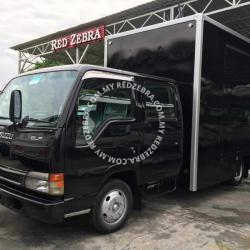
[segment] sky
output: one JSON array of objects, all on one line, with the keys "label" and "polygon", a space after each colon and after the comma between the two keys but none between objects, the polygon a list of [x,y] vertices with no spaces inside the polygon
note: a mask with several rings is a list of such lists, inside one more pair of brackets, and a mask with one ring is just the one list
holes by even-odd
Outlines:
[{"label": "sky", "polygon": [[1,36],[0,43],[0,86],[9,81],[13,76],[17,75],[18,61],[17,62],[18,53],[8,48],[11,46],[44,36],[55,32],[109,15],[150,1],[152,0],[70,0],[23,0],[13,1],[0,0],[0,32]]}]

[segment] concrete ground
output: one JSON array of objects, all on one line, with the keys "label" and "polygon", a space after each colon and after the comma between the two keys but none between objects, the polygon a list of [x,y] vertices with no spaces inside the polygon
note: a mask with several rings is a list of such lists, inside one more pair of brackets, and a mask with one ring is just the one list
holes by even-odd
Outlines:
[{"label": "concrete ground", "polygon": [[133,249],[153,250],[160,249],[181,250],[202,249],[225,250],[250,249],[250,178],[240,186],[236,187],[221,185],[196,193],[182,192],[176,192],[160,198],[155,198],[144,202],[144,207],[142,212],[134,211],[131,216],[126,226],[118,232],[108,235],[97,235],[89,225],[86,217],[72,218],[59,225],[49,225],[29,219],[14,213],[0,206],[0,250],[25,249],[23,250],[34,249],[38,250],[43,249],[49,250],[50,249],[89,249],[93,250],[104,249],[111,250],[122,249],[126,250]]}]

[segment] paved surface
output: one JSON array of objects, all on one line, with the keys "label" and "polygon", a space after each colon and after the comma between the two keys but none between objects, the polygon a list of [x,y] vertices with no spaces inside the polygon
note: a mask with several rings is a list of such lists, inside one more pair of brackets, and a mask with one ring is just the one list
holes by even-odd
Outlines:
[{"label": "paved surface", "polygon": [[178,250],[201,249],[225,250],[250,249],[250,179],[238,187],[233,187],[221,185],[196,193],[178,192],[167,195],[144,202],[144,208],[142,212],[133,212],[131,217],[125,228],[111,235],[99,235],[94,232],[88,224],[86,217],[80,217],[71,219],[59,225],[48,225],[23,217],[0,206],[0,250],[25,249],[23,250],[34,249],[38,250],[43,249],[87,249],[96,250],[101,249],[114,250],[118,249],[131,250],[137,249],[150,250],[163,249]]}]

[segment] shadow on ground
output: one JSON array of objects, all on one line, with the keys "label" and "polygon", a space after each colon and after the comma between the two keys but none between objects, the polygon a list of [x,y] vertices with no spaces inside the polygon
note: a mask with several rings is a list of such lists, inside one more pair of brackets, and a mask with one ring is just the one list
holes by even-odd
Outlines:
[{"label": "shadow on ground", "polygon": [[49,225],[22,216],[14,213],[0,206],[0,250],[13,249],[127,249],[206,249],[250,249],[250,180],[244,182],[241,186],[236,187],[221,185],[195,193],[191,193],[183,190],[179,190],[173,193],[156,198],[151,198],[143,202],[143,209],[140,213],[134,210],[126,226],[120,231],[110,235],[100,235],[94,232],[88,221],[88,216],[75,217],[67,220],[60,224]]}]

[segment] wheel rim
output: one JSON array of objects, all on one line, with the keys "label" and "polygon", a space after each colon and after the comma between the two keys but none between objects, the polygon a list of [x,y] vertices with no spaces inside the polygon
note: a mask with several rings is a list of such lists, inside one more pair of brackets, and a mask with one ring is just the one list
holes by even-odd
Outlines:
[{"label": "wheel rim", "polygon": [[236,172],[235,181],[240,181],[242,177],[243,171],[243,163],[241,163],[240,169]]},{"label": "wheel rim", "polygon": [[127,199],[123,191],[121,190],[111,190],[104,198],[101,207],[101,215],[103,219],[104,222],[110,224],[115,224],[122,220],[122,219],[125,215],[127,208]]}]

